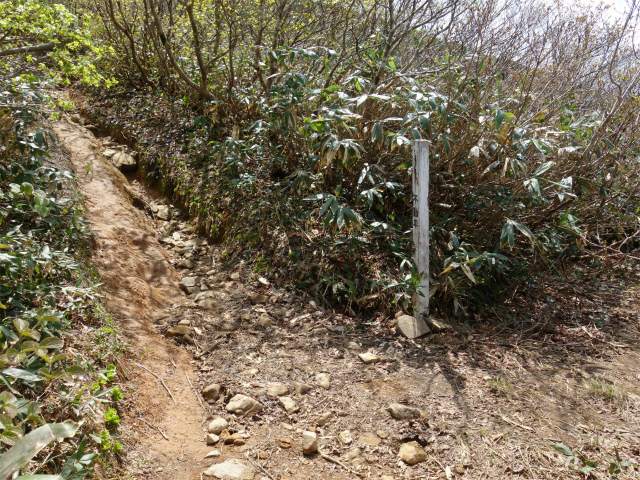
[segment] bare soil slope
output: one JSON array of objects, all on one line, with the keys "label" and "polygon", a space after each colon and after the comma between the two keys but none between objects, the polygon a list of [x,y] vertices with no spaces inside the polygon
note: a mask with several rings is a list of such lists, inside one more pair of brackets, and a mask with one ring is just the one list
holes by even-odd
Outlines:
[{"label": "bare soil slope", "polygon": [[[202,437],[203,412],[185,375],[195,377],[190,354],[156,333],[152,326],[154,322],[173,315],[174,306],[184,302],[185,298],[178,288],[179,280],[147,219],[141,211],[133,207],[125,188],[127,179],[100,154],[99,144],[89,131],[78,125],[60,121],[55,124],[54,128],[70,153],[86,203],[87,217],[96,232],[96,247],[93,261],[100,273],[110,309],[119,321],[138,361],[120,361],[121,368],[135,385],[135,410],[130,411],[125,423],[134,435],[137,442],[136,449],[145,453],[139,456],[140,465],[147,465],[146,459],[153,458],[153,464],[163,469],[153,478],[172,479],[198,479],[207,463],[202,460],[207,451],[206,445],[195,440]],[[143,366],[160,377],[171,391],[175,403],[158,379],[137,365]],[[134,452],[125,460],[132,466],[138,463]]]}]

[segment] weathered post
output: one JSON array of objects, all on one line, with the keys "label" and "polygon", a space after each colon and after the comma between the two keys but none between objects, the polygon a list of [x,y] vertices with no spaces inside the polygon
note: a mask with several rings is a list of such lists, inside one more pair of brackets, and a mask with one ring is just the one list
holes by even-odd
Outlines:
[{"label": "weathered post", "polygon": [[429,302],[429,211],[428,204],[429,182],[429,142],[425,140],[415,140],[413,144],[413,161],[412,178],[413,200],[413,219],[414,259],[418,273],[422,275],[418,289],[423,295],[416,295],[416,304],[414,308],[414,316],[417,322],[427,319]]}]

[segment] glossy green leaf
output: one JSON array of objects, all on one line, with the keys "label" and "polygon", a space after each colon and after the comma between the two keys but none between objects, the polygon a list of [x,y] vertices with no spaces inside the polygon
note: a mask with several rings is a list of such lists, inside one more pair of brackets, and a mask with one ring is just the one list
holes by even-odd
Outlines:
[{"label": "glossy green leaf", "polygon": [[39,452],[54,440],[60,441],[65,438],[73,437],[78,429],[80,424],[72,422],[67,422],[56,424],[48,424],[38,428],[25,436],[12,446],[12,448],[3,455],[0,462],[0,479],[5,479],[10,478],[30,461]]}]

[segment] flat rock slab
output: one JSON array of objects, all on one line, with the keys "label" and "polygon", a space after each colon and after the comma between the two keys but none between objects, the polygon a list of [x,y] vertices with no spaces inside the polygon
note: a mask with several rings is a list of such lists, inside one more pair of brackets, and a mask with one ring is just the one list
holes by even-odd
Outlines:
[{"label": "flat rock slab", "polygon": [[437,319],[433,317],[428,317],[426,322],[430,328],[435,334],[440,332],[453,330],[453,325],[443,320]]},{"label": "flat rock slab", "polygon": [[366,352],[358,355],[360,359],[361,359],[363,363],[368,364],[377,363],[381,361],[381,357],[370,352]]},{"label": "flat rock slab", "polygon": [[237,460],[229,460],[212,466],[204,472],[204,475],[211,476],[217,479],[224,480],[250,480],[254,478],[255,470],[254,468],[243,463]]},{"label": "flat rock slab", "polygon": [[424,320],[420,318],[416,318],[412,316],[408,315],[403,315],[398,318],[397,323],[397,327],[400,332],[405,336],[410,339],[414,339],[427,334],[431,332],[430,328],[429,328]]},{"label": "flat rock slab", "polygon": [[237,394],[230,400],[226,407],[226,410],[231,413],[234,413],[238,415],[247,415],[259,413],[262,409],[262,404],[256,400],[250,397],[241,394]]},{"label": "flat rock slab", "polygon": [[371,446],[378,446],[382,442],[381,438],[374,434],[375,433],[368,432],[364,432],[358,439],[359,442],[364,443]]},{"label": "flat rock slab", "polygon": [[124,152],[120,151],[111,156],[111,161],[116,168],[123,172],[135,171],[137,168],[137,163],[135,159],[130,155]]}]

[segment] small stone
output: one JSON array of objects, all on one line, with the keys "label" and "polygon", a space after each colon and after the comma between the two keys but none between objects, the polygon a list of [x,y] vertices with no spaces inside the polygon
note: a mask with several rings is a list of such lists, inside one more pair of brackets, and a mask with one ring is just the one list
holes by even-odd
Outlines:
[{"label": "small stone", "polygon": [[296,394],[299,395],[304,395],[310,392],[311,388],[310,386],[300,382],[292,382]]},{"label": "small stone", "polygon": [[386,409],[394,419],[398,420],[402,420],[418,418],[422,415],[419,409],[400,404],[392,404]]},{"label": "small stone", "polygon": [[242,445],[246,443],[244,438],[242,437],[240,433],[234,433],[225,439],[225,444]]},{"label": "small stone", "polygon": [[231,413],[234,413],[238,415],[243,415],[254,414],[259,413],[262,409],[262,404],[256,400],[250,397],[241,394],[237,394],[230,400],[226,407],[226,410]]},{"label": "small stone", "polygon": [[382,430],[378,430],[377,432],[376,430],[376,435],[382,439],[384,439],[388,438],[388,433]]},{"label": "small stone", "polygon": [[287,309],[283,307],[282,307],[273,311],[273,313],[276,317],[281,318],[282,318],[286,317],[287,313]]},{"label": "small stone", "polygon": [[267,303],[268,299],[269,298],[265,295],[259,294],[252,297],[251,297],[250,301],[251,305],[263,304]]},{"label": "small stone", "polygon": [[239,375],[248,376],[254,376],[258,374],[259,373],[259,369],[255,368],[250,368],[252,369],[245,370],[240,372]]},{"label": "small stone", "polygon": [[186,319],[179,321],[178,325],[182,325],[189,326],[191,325],[191,321]]},{"label": "small stone", "polygon": [[260,450],[257,454],[258,459],[265,460],[269,458],[269,453],[265,451]]},{"label": "small stone", "polygon": [[220,439],[219,435],[211,433],[210,433],[206,435],[206,444],[209,445],[213,445],[217,443]]},{"label": "small stone", "polygon": [[401,446],[399,453],[400,458],[406,463],[410,465],[414,465],[423,462],[428,458],[426,453],[417,442],[413,441],[413,442],[406,443]]},{"label": "small stone", "polygon": [[287,413],[290,414],[297,412],[299,408],[295,401],[289,397],[280,397],[278,402],[281,407],[284,408]]},{"label": "small stone", "polygon": [[217,304],[213,299],[209,298],[206,298],[198,302],[199,307],[207,310],[211,310],[216,308]]},{"label": "small stone", "polygon": [[[137,163],[135,159],[130,155],[122,151],[118,151],[110,159],[113,165],[121,171],[124,172],[129,172],[137,170]],[[169,220],[170,218],[165,218],[161,217],[158,212],[158,218],[165,220]]]},{"label": "small stone", "polygon": [[272,322],[272,321],[271,317],[267,314],[263,312],[258,319],[257,323],[261,326],[266,327],[271,326]]},{"label": "small stone", "polygon": [[197,284],[197,277],[184,277],[180,282],[179,284],[180,288],[184,291],[188,293],[187,288],[191,288],[196,286]]},{"label": "small stone", "polygon": [[280,425],[281,427],[290,431],[293,431],[293,426],[290,424],[283,422],[281,422]]},{"label": "small stone", "polygon": [[321,327],[320,328],[316,328],[311,331],[311,335],[316,336],[318,336],[327,335],[329,331],[328,330],[327,328]]},{"label": "small stone", "polygon": [[270,282],[266,279],[267,278],[262,277],[258,278],[258,282],[266,286],[270,285]]},{"label": "small stone", "polygon": [[366,432],[361,435],[358,439],[359,442],[364,443],[371,446],[378,446],[381,442],[382,441],[378,436],[373,433],[369,432]]},{"label": "small stone", "polygon": [[348,451],[346,455],[346,459],[350,462],[357,458],[357,457],[361,456],[362,453],[360,448],[352,448],[352,449]]},{"label": "small stone", "polygon": [[333,415],[330,411],[321,415],[315,419],[315,422],[318,426],[323,427],[331,420],[335,417]]},{"label": "small stone", "polygon": [[353,438],[350,431],[349,430],[345,430],[345,431],[340,432],[338,436],[338,440],[344,445],[348,445],[352,443],[353,442]]},{"label": "small stone", "polygon": [[330,389],[331,385],[331,380],[329,375],[325,373],[319,373],[315,376],[315,380],[317,384],[321,387],[325,389]]},{"label": "small stone", "polygon": [[416,318],[412,316],[408,315],[401,315],[397,320],[397,327],[400,332],[405,336],[410,339],[414,339],[427,334],[431,331],[424,320],[420,318]]},{"label": "small stone", "polygon": [[179,268],[192,269],[193,267],[194,266],[192,261],[188,259],[183,259],[178,262],[177,267]]},{"label": "small stone", "polygon": [[394,477],[387,475],[383,475],[381,478],[381,480],[395,480]]},{"label": "small stone", "polygon": [[238,460],[234,459],[210,466],[204,473],[204,475],[211,476],[217,479],[224,480],[250,480],[254,478],[255,470],[253,467],[246,465]]},{"label": "small stone", "polygon": [[219,457],[221,454],[217,449],[215,450],[213,450],[206,454],[204,458],[207,459],[205,458]]},{"label": "small stone", "polygon": [[379,356],[374,354],[370,352],[367,352],[359,354],[359,358],[366,364],[378,363],[381,359]]},{"label": "small stone", "polygon": [[304,455],[309,455],[314,453],[318,451],[318,444],[317,437],[316,433],[308,431],[304,431],[302,435],[302,447]]},{"label": "small stone", "polygon": [[172,327],[165,331],[164,335],[167,337],[183,337],[187,335],[192,335],[194,332],[192,328],[187,326],[182,325],[180,326]]},{"label": "small stone", "polygon": [[211,433],[219,435],[222,431],[228,428],[228,423],[225,419],[221,417],[217,417],[209,423],[208,428],[208,432]]},{"label": "small stone", "polygon": [[463,465],[461,464],[457,464],[455,468],[455,470],[456,474],[461,475],[463,475],[466,471]]},{"label": "small stone", "polygon": [[[220,394],[221,386],[215,383],[209,385],[204,389],[203,389],[202,393],[204,397],[207,401],[212,403],[218,400]],[[214,433],[219,433],[218,431]]]},{"label": "small stone", "polygon": [[294,443],[293,439],[288,437],[283,437],[285,438],[275,438],[276,442],[280,448],[287,449],[293,447]]},{"label": "small stone", "polygon": [[426,319],[426,323],[434,333],[439,333],[444,331],[453,330],[453,325],[443,320],[440,320],[433,317],[429,317]]},{"label": "small stone", "polygon": [[188,240],[185,242],[185,246],[193,248],[197,248],[205,243],[205,239],[196,237]]},{"label": "small stone", "polygon": [[289,393],[289,388],[285,384],[279,383],[270,383],[267,391],[267,395],[273,397],[278,397],[286,395]]},{"label": "small stone", "polygon": [[158,211],[156,215],[159,219],[167,221],[171,220],[172,216],[171,211],[169,207],[165,205],[161,205],[159,206],[158,207]]},{"label": "small stone", "polygon": [[240,274],[239,272],[235,272],[231,274],[229,278],[234,281],[238,281],[240,278]]}]

